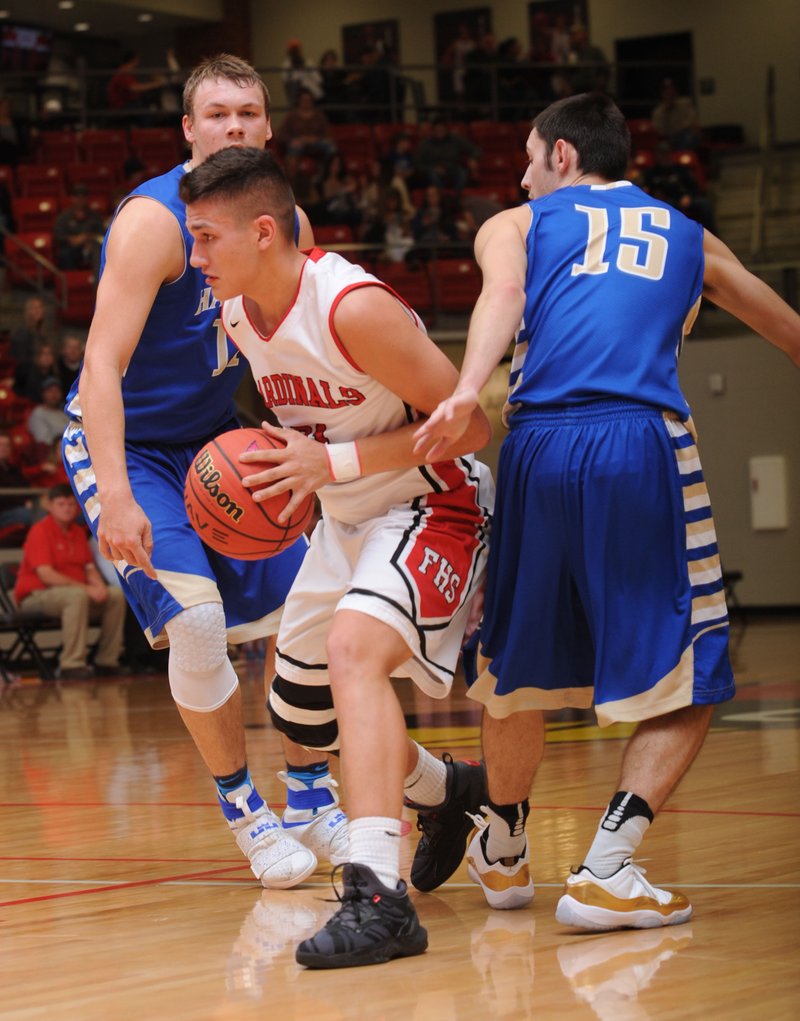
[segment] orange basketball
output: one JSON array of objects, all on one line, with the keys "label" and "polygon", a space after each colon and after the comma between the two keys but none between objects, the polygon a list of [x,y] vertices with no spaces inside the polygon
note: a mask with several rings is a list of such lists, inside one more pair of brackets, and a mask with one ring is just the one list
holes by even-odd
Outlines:
[{"label": "orange basketball", "polygon": [[189,521],[204,543],[214,550],[235,559],[252,560],[267,558],[282,552],[298,538],[310,522],[314,507],[314,497],[311,493],[286,523],[278,523],[278,516],[285,507],[290,497],[289,491],[262,502],[253,501],[251,490],[242,485],[241,479],[260,470],[260,466],[238,461],[239,455],[247,450],[275,448],[282,445],[259,429],[243,428],[223,433],[205,445],[197,454],[186,476],[184,498]]}]

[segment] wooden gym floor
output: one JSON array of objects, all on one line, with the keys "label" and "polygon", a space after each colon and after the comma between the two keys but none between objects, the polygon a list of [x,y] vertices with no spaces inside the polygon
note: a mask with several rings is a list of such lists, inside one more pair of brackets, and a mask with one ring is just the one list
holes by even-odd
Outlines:
[{"label": "wooden gym floor", "polygon": [[[263,891],[253,880],[222,822],[209,779],[178,719],[163,676],[46,686],[29,679],[0,700],[0,1017],[5,1021],[251,1021],[346,1021],[484,1021],[489,1018],[528,1019],[776,1021],[800,1018],[800,628],[797,616],[752,618],[734,627],[734,661],[740,690],[736,700],[719,708],[701,756],[645,840],[641,858],[655,883],[683,890],[695,905],[691,923],[662,930],[577,936],[557,924],[552,914],[565,872],[587,847],[614,784],[625,728],[599,732],[589,714],[574,712],[550,717],[548,753],[536,782],[528,828],[537,893],[532,909],[492,913],[462,867],[440,891],[413,896],[431,942],[426,955],[381,966],[311,973],[294,964],[295,943],[318,928],[335,908],[327,870],[294,891]],[[400,685],[412,735],[431,748],[471,758],[479,754],[478,715],[460,691],[445,705],[414,694]],[[276,809],[284,803],[279,744],[263,710],[259,664],[240,668],[246,698],[251,772]],[[403,850],[406,875],[417,835],[413,828]]]}]

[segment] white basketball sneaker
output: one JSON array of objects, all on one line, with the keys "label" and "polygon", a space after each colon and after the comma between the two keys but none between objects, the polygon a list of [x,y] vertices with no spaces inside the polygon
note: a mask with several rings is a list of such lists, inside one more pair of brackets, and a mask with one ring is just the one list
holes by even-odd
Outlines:
[{"label": "white basketball sneaker", "polygon": [[491,862],[487,859],[486,850],[489,828],[487,820],[481,816],[473,815],[476,826],[471,835],[466,854],[469,877],[480,886],[490,907],[500,910],[513,910],[527,906],[534,899],[534,886],[529,873],[530,858],[527,839],[523,853],[516,857]]},{"label": "white basketball sneaker", "polygon": [[277,817],[250,785],[246,784],[225,796],[218,795],[224,813],[237,844],[249,860],[253,873],[265,888],[285,889],[298,885],[311,875],[317,867],[317,858],[313,851],[286,833]]},{"label": "white basketball sneaker", "polygon": [[349,840],[347,815],[340,809],[336,780],[328,774],[317,778],[310,789],[303,781],[289,775],[287,771],[281,771],[276,775],[293,792],[307,794],[307,800],[321,802],[313,807],[294,808],[289,806],[284,810],[281,821],[283,829],[312,851],[319,860],[327,861],[334,866],[349,862]]},{"label": "white basketball sneaker", "polygon": [[585,866],[581,866],[567,877],[564,892],[556,907],[556,920],[562,924],[592,931],[602,931],[620,928],[653,928],[684,923],[692,917],[692,906],[684,895],[655,887],[644,878],[645,870],[628,859],[617,872],[605,879],[598,878]]}]

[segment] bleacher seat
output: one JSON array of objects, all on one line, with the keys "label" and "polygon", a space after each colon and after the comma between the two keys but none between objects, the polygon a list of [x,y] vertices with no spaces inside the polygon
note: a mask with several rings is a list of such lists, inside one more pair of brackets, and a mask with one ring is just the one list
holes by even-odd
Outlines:
[{"label": "bleacher seat", "polygon": [[491,154],[482,156],[479,160],[476,173],[478,186],[484,187],[489,186],[501,186],[510,187],[517,178],[517,172],[521,178],[524,167],[510,159],[508,155]]},{"label": "bleacher seat", "polygon": [[82,158],[84,162],[112,163],[122,165],[129,155],[129,144],[127,131],[119,129],[89,129],[82,132],[79,137],[79,146]]},{"label": "bleacher seat", "polygon": [[17,232],[52,231],[55,219],[59,211],[59,199],[52,195],[48,197],[19,197],[12,200],[12,214]]},{"label": "bleacher seat", "polygon": [[469,135],[474,144],[478,146],[484,155],[495,154],[501,154],[508,160],[513,159],[518,153],[517,129],[512,122],[501,122],[490,120],[480,120],[472,122],[469,126]]},{"label": "bleacher seat", "polygon": [[370,126],[363,124],[333,124],[331,128],[331,135],[341,156],[346,160],[351,159],[359,159],[374,160],[376,153],[375,142]]},{"label": "bleacher seat", "polygon": [[679,165],[687,167],[691,172],[697,182],[701,192],[705,192],[707,187],[707,179],[705,169],[697,153],[691,150],[680,150],[673,153],[673,161]]},{"label": "bleacher seat", "polygon": [[66,290],[66,302],[59,312],[59,318],[62,323],[73,325],[89,326],[94,311],[97,281],[94,272],[90,270],[77,269],[63,271],[64,286]]},{"label": "bleacher seat", "polygon": [[67,165],[64,170],[68,190],[79,184],[84,184],[91,193],[98,193],[109,194],[118,185],[121,175],[121,165],[117,163],[94,163],[80,162]]},{"label": "bleacher seat", "polygon": [[129,132],[130,151],[144,164],[155,163],[170,168],[180,161],[182,149],[177,133],[174,129],[166,127],[130,127]]},{"label": "bleacher seat", "polygon": [[64,191],[64,175],[61,167],[54,164],[19,164],[16,169],[16,192],[21,197],[60,197]]},{"label": "bleacher seat", "polygon": [[[19,232],[5,238],[5,252],[8,270],[8,278],[11,283],[21,286],[36,286],[39,282],[47,284],[54,279],[53,264],[54,249],[52,231],[34,231],[32,232]],[[45,261],[44,265],[31,255],[28,248]]]},{"label": "bleacher seat", "polygon": [[658,143],[659,138],[652,121],[647,118],[639,118],[637,119],[629,119],[627,122],[631,137],[631,143],[632,151],[635,152],[645,149],[653,150]]},{"label": "bleacher seat", "polygon": [[375,275],[387,284],[394,290],[417,312],[422,316],[430,312],[433,307],[433,297],[430,277],[426,266],[422,265],[417,268],[411,268],[405,263],[386,262],[378,265],[375,270]]},{"label": "bleacher seat", "polygon": [[446,312],[471,313],[482,288],[482,275],[476,263],[470,259],[439,259],[431,262],[430,267],[433,278],[437,307]]},{"label": "bleacher seat", "polygon": [[68,129],[60,130],[43,130],[35,142],[36,162],[62,165],[79,160],[78,138],[73,131]]}]

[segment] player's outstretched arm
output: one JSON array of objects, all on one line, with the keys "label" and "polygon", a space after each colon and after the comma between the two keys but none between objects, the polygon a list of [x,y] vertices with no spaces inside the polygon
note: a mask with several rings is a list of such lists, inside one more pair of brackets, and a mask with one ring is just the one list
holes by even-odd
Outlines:
[{"label": "player's outstretched arm", "polygon": [[106,250],[106,263],[99,283],[95,311],[88,336],[79,394],[86,437],[97,480],[101,509],[97,540],[102,555],[110,560],[125,560],[155,577],[150,558],[152,543],[150,522],[133,497],[126,469],[124,413],[121,386],[122,376],[134,352],[157,291],[164,281],[176,278],[184,269],[181,236],[177,221],[159,203],[146,199],[134,199],[121,209],[112,227]]},{"label": "player's outstretched arm", "polygon": [[749,326],[768,341],[785,352],[800,367],[800,317],[772,288],[746,269],[731,251],[720,239],[705,230],[704,241],[705,268],[703,295]]},{"label": "player's outstretched arm", "polygon": [[499,364],[518,330],[525,307],[525,284],[527,264],[525,238],[530,221],[530,215],[527,206],[498,214],[484,224],[476,237],[475,254],[483,275],[482,289],[470,321],[464,360],[458,382],[453,394],[440,403],[427,420],[416,432],[414,451],[424,454],[429,461],[435,459],[461,436],[471,412],[478,404],[479,394],[495,367]]}]

